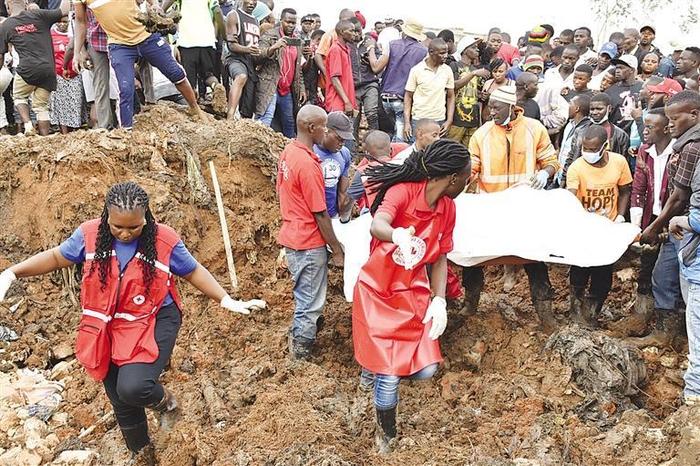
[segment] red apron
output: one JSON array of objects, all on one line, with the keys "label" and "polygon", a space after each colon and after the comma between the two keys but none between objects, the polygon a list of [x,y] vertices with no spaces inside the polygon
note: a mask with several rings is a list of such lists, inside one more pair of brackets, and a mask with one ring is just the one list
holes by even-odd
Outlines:
[{"label": "red apron", "polygon": [[[86,256],[81,287],[81,301],[82,313],[76,340],[76,356],[91,377],[99,381],[105,379],[111,362],[119,366],[129,363],[151,363],[157,359],[159,352],[154,336],[156,316],[168,294],[172,296],[174,303],[181,309],[174,278],[169,268],[170,254],[180,240],[178,235],[169,227],[159,224],[156,240],[156,273],[147,292],[143,283],[141,254],[137,253],[121,274],[115,252],[113,251],[107,280],[103,289],[99,276],[98,264],[94,260],[98,230],[100,219],[84,222],[81,228],[84,236]],[[94,264],[95,270],[89,273]]]},{"label": "red apron", "polygon": [[[354,291],[352,320],[355,358],[361,366],[375,373],[400,376],[409,376],[432,364],[441,362],[442,358],[438,341],[429,339],[430,323],[426,325],[422,322],[431,299],[431,290],[426,266],[433,263],[446,251],[441,251],[440,240],[443,234],[451,235],[454,224],[454,204],[451,199],[443,198],[437,203],[445,203],[431,212],[408,209],[398,213],[392,223],[393,227],[415,226],[416,237],[421,239],[413,246],[424,255],[411,271],[396,263],[402,260],[394,244],[373,239],[369,260],[362,268]],[[424,188],[418,194],[424,197]]]}]

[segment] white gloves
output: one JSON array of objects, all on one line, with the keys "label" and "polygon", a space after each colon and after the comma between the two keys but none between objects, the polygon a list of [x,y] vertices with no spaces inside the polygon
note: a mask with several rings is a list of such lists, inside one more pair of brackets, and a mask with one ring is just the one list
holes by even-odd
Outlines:
[{"label": "white gloves", "polygon": [[0,302],[4,301],[7,292],[12,284],[16,279],[15,274],[9,269],[7,269],[0,274]]},{"label": "white gloves", "polygon": [[623,215],[617,215],[617,216],[614,221],[614,223],[625,223],[625,219]]},{"label": "white gloves", "polygon": [[415,232],[415,227],[406,228],[398,227],[392,231],[392,243],[398,246],[400,252],[404,260],[404,268],[410,271],[413,267],[413,261],[412,244],[411,240]]},{"label": "white gloves", "polygon": [[643,208],[639,207],[631,207],[630,210],[631,223],[641,228],[641,224],[643,215]]},{"label": "white gloves", "polygon": [[266,302],[262,300],[256,299],[248,301],[240,301],[232,299],[229,295],[225,295],[222,299],[220,303],[221,307],[237,313],[244,314],[249,314],[251,310],[260,310],[266,308]]},{"label": "white gloves", "polygon": [[431,301],[426,313],[425,317],[421,323],[426,324],[432,320],[432,325],[428,336],[433,340],[438,339],[443,333],[446,327],[447,321],[446,301],[444,297],[435,296]]},{"label": "white gloves", "polygon": [[550,176],[548,172],[544,169],[537,172],[531,179],[531,188],[539,190],[545,187]]}]

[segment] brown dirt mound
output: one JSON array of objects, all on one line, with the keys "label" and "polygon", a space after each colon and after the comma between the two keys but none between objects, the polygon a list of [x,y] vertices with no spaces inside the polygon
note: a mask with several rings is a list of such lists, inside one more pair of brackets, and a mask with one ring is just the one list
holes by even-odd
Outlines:
[{"label": "brown dirt mound", "polygon": [[[178,394],[184,416],[172,432],[158,432],[153,418],[153,438],[162,464],[279,465],[538,464],[653,464],[670,459],[694,439],[681,422],[693,416],[670,418],[679,389],[677,375],[682,357],[653,351],[644,352],[649,382],[635,402],[641,409],[623,414],[614,429],[605,430],[576,416],[575,409],[587,396],[572,380],[572,369],[543,350],[547,336],[538,332],[522,269],[513,291],[503,293],[499,268],[489,269],[487,290],[479,312],[443,339],[445,365],[431,382],[402,384],[399,428],[401,438],[394,453],[381,457],[374,451],[372,398],[356,390],[359,369],[352,356],[350,306],[342,300],[341,274],[333,270],[325,321],[314,363],[292,363],[286,356],[286,331],[293,309],[290,279],[276,268],[278,217],[273,181],[277,156],[287,141],[263,126],[250,121],[193,123],[180,111],[158,105],[139,115],[134,132],[79,132],[66,136],[0,139],[0,269],[60,242],[82,222],[99,214],[106,188],[117,181],[134,180],[149,190],[155,217],[178,230],[192,253],[224,283],[228,273],[214,202],[198,197],[187,177],[189,151],[201,169],[206,188],[212,190],[206,161],[214,159],[226,206],[242,298],[259,297],[268,301],[270,309],[244,317],[228,314],[184,284],[180,287],[184,298],[184,322],[164,382]],[[59,274],[22,281],[10,291],[10,304],[19,303],[15,311],[0,306],[0,324],[17,330],[20,340],[1,344],[0,370],[8,372],[17,367],[49,369],[66,357],[64,347],[72,345],[79,314],[71,299],[78,295],[75,274]],[[101,424],[80,442],[74,441],[80,430],[94,425],[111,408],[101,388],[76,367],[69,367],[64,400],[57,411],[65,422],[50,420],[47,428],[62,443],[51,452],[42,454],[42,462],[50,462],[60,449],[88,448],[100,452],[99,464],[124,464],[126,455],[119,432],[109,423]],[[10,415],[0,426],[0,464],[4,450],[27,444]],[[628,312],[634,281],[616,278],[609,306]],[[565,267],[552,267],[552,279],[558,293],[556,312],[566,321],[567,280]]]}]

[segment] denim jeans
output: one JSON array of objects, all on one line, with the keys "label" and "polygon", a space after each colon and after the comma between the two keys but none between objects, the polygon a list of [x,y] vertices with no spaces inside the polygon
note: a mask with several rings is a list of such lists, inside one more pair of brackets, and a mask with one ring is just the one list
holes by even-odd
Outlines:
[{"label": "denim jeans", "polygon": [[283,97],[279,93],[275,93],[272,98],[264,114],[260,115],[256,115],[256,119],[260,121],[267,126],[271,126],[276,112],[278,112],[283,133],[286,138],[294,138],[296,135],[296,130],[294,118],[294,109],[293,94],[289,93]]},{"label": "denim jeans", "polygon": [[652,274],[652,290],[656,308],[664,310],[678,310],[683,308],[680,286],[680,275],[678,257],[678,253],[680,242],[671,235],[667,241],[661,245],[658,258],[654,267]]},{"label": "denim jeans", "polygon": [[700,285],[688,281],[681,277],[681,288],[683,293],[683,297],[687,303],[686,312],[686,325],[689,349],[688,360],[688,367],[684,376],[685,385],[684,392],[685,395],[700,396]]},{"label": "denim jeans", "polygon": [[289,270],[292,275],[295,304],[294,315],[291,330],[292,336],[295,340],[313,344],[316,338],[318,320],[321,316],[326,299],[328,271],[328,252],[325,246],[317,248],[306,250],[294,250],[286,247],[286,256]]},{"label": "denim jeans", "polygon": [[406,142],[403,137],[404,125],[404,104],[403,100],[396,99],[392,100],[382,98],[382,104],[385,112],[390,115],[394,115],[395,121],[395,127],[392,139],[392,142]]},{"label": "denim jeans", "polygon": [[363,368],[361,375],[361,384],[368,386],[374,378],[374,402],[376,407],[381,410],[385,410],[393,408],[397,406],[399,399],[399,384],[402,379],[417,380],[426,380],[432,378],[438,368],[438,364],[434,363],[407,377],[379,374],[374,374]]}]

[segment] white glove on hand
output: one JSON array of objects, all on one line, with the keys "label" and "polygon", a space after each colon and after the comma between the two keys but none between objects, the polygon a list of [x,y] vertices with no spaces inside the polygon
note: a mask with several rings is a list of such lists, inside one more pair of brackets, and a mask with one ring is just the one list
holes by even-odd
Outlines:
[{"label": "white glove on hand", "polygon": [[435,296],[431,301],[426,313],[425,317],[421,323],[426,324],[432,320],[432,325],[428,336],[433,340],[438,339],[443,333],[446,327],[447,321],[446,301],[444,297]]},{"label": "white glove on hand", "polygon": [[237,313],[249,315],[251,310],[260,310],[266,308],[266,302],[262,300],[256,299],[248,301],[240,301],[232,299],[229,295],[225,295],[222,299],[220,303],[221,307]]},{"label": "white glove on hand", "polygon": [[411,226],[412,227],[406,228],[398,227],[393,229],[392,236],[392,243],[397,245],[404,259],[404,266],[406,270],[410,270],[413,268],[412,259],[412,248],[411,239],[415,232],[415,228]]},{"label": "white glove on hand", "polygon": [[7,269],[0,274],[0,302],[4,301],[7,292],[16,278],[15,274],[9,269]]},{"label": "white glove on hand", "polygon": [[543,189],[546,185],[550,177],[547,171],[543,169],[537,172],[531,179],[531,187],[538,190]]},{"label": "white glove on hand", "polygon": [[631,207],[630,210],[631,223],[641,228],[641,224],[643,215],[643,208],[639,207]]},{"label": "white glove on hand", "polygon": [[624,216],[620,215],[618,215],[615,219],[614,223],[625,223],[625,219]]}]

